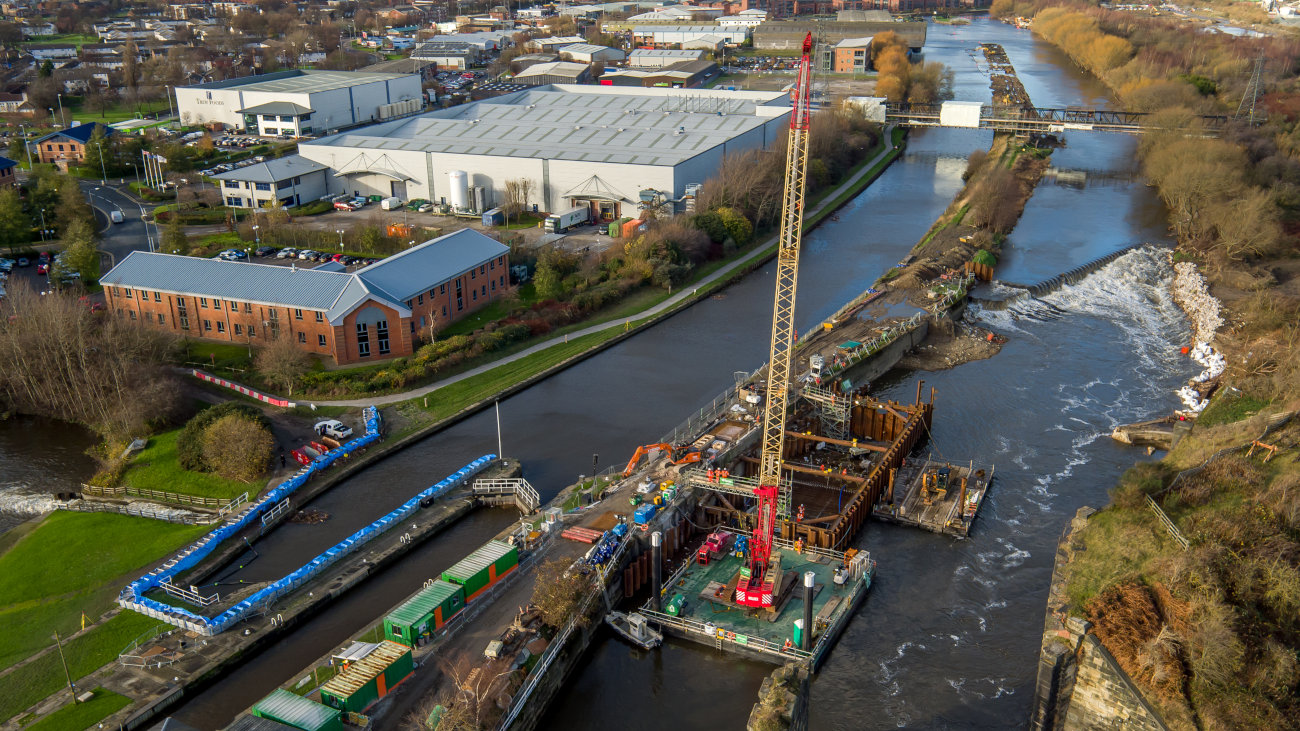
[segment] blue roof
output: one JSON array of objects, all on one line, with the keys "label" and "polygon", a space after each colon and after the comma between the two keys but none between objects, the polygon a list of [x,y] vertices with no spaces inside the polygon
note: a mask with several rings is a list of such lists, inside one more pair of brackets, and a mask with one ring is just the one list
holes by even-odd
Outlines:
[{"label": "blue roof", "polygon": [[36,144],[58,137],[64,137],[72,139],[83,144],[87,143],[97,128],[102,130],[105,137],[110,136],[116,131],[112,128],[98,122],[90,122],[71,127],[64,130],[58,130],[35,140]]},{"label": "blue roof", "polygon": [[431,285],[445,282],[508,252],[508,247],[477,231],[470,229],[463,229],[431,240],[357,271],[356,275],[363,280],[369,290],[385,292],[391,299],[403,302],[429,289]]},{"label": "blue roof", "polygon": [[13,167],[17,166],[19,164],[13,160],[6,157],[0,156],[0,170],[6,170]]}]

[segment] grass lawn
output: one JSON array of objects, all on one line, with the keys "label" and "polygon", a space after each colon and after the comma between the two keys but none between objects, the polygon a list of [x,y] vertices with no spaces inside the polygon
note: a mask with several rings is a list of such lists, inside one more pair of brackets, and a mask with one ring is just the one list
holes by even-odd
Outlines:
[{"label": "grass lawn", "polygon": [[[112,661],[136,638],[160,622],[130,611],[117,615],[107,622],[83,635],[63,644],[63,652],[74,682]],[[0,719],[8,719],[62,688],[66,693],[66,678],[57,653],[51,652],[26,665],[19,671],[0,677]],[[43,637],[43,641],[53,644],[53,637]]]},{"label": "grass lawn", "polygon": [[93,44],[99,42],[99,38],[95,35],[91,35],[72,33],[33,37],[33,38],[22,41],[21,45],[25,46],[55,44],[76,44],[79,46],[85,44]]},{"label": "grass lawn", "polygon": [[1205,427],[1233,423],[1253,415],[1268,405],[1269,401],[1259,399],[1240,391],[1233,393],[1225,389],[1217,394],[1197,419],[1196,426]]},{"label": "grass lawn", "polygon": [[437,333],[440,339],[455,335],[468,334],[482,327],[489,322],[501,319],[509,313],[509,305],[501,300],[496,300],[472,314],[461,319]]},{"label": "grass lawn", "polygon": [[1071,565],[1066,592],[1075,610],[1082,610],[1090,599],[1106,587],[1127,579],[1137,579],[1148,573],[1152,561],[1167,550],[1172,541],[1150,512],[1144,510],[1124,510],[1112,508],[1098,512],[1089,519],[1083,537],[1086,550],[1075,553]]},{"label": "grass lawn", "polygon": [[221,233],[211,234],[199,237],[191,242],[197,247],[241,248],[245,247],[245,243],[236,232],[223,232]]},{"label": "grass lawn", "polygon": [[207,527],[180,525],[109,513],[59,512],[49,515],[35,529],[0,556],[0,596],[5,597],[0,609],[0,667],[7,666],[46,645],[52,631],[69,634],[79,629],[82,611],[93,621],[110,608],[127,576],[203,534]]},{"label": "grass lawn", "polygon": [[210,367],[247,369],[252,366],[248,346],[241,344],[219,343],[200,341],[188,341],[186,345],[185,362],[200,362]]},{"label": "grass lawn", "polygon": [[159,101],[143,102],[139,106],[122,104],[111,106],[102,111],[86,109],[83,104],[69,105],[66,111],[70,119],[82,122],[89,122],[93,121],[108,124],[139,118],[144,114],[159,112],[165,112],[170,109],[166,99]]},{"label": "grass lawn", "polygon": [[92,699],[87,702],[67,705],[30,726],[26,727],[26,731],[82,731],[127,706],[132,701],[125,697],[103,688],[96,688]]},{"label": "grass lawn", "polygon": [[262,482],[248,483],[226,479],[213,474],[196,472],[183,469],[178,465],[177,442],[180,428],[152,436],[147,447],[134,457],[123,476],[122,484],[137,488],[173,492],[192,496],[231,499],[246,491],[252,496],[257,494],[262,486]]}]

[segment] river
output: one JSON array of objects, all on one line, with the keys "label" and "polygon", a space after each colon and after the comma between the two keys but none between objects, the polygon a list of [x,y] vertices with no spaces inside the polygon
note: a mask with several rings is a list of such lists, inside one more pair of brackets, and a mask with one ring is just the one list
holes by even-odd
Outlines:
[{"label": "river", "polygon": [[[919,377],[939,390],[931,450],[945,458],[996,462],[997,480],[969,541],[959,541],[905,528],[871,524],[856,541],[879,561],[878,581],[813,685],[813,729],[1022,726],[1029,712],[1044,602],[1056,538],[1078,505],[1101,505],[1119,474],[1142,456],[1107,439],[1112,426],[1166,412],[1178,404],[1172,391],[1194,368],[1175,354],[1188,329],[1162,288],[1168,273],[1157,254],[1141,250],[1040,301],[973,315],[1011,339],[996,358],[937,373],[896,373],[876,384],[879,394],[909,400]],[[625,461],[638,444],[652,442],[731,383],[733,371],[753,369],[766,359],[774,273],[767,265],[718,295],[500,403],[505,454],[522,459],[527,476],[546,498],[589,469],[595,453],[603,467]],[[805,241],[797,315],[801,332],[816,324],[906,255],[959,189],[967,154],[990,145],[989,132],[927,129],[913,134],[904,157]],[[548,715],[547,728],[741,728],[768,667],[677,642],[645,656],[609,638],[600,642]],[[1135,140],[1126,136],[1077,133],[1052,157],[1057,168],[1093,171],[1098,180],[1081,188],[1042,184],[1005,250],[999,276],[1009,281],[1034,282],[1134,242],[1165,240],[1164,209],[1142,182],[1133,182]],[[480,511],[425,545],[176,710],[179,719],[203,729],[218,728],[300,669],[369,625],[379,614],[513,520],[510,512]],[[484,411],[336,487],[314,504],[335,516],[323,525],[282,527],[258,548],[264,554],[234,579],[259,580],[282,575],[370,518],[496,446],[495,416]],[[988,101],[988,81],[967,53],[981,41],[1001,42],[1039,106],[1097,106],[1110,104],[1103,88],[1074,69],[1059,52],[1012,27],[979,19],[967,27],[932,26],[924,56],[954,69],[956,99]]]}]

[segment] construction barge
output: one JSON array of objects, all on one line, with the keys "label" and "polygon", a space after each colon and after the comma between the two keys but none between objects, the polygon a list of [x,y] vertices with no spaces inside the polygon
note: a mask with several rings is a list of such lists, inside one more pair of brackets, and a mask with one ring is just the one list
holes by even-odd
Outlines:
[{"label": "construction barge", "polygon": [[893,488],[873,510],[873,516],[885,521],[924,529],[933,532],[963,538],[969,536],[972,525],[991,484],[994,470],[977,469],[972,462],[965,466],[936,462],[929,458],[920,467],[904,466],[899,475],[900,490],[895,496]]}]

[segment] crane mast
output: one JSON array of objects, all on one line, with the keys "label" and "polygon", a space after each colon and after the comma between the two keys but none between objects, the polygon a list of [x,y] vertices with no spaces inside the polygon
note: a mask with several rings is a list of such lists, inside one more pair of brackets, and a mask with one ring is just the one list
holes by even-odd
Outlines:
[{"label": "crane mast", "polygon": [[782,569],[770,566],[780,490],[790,366],[795,337],[794,313],[806,183],[808,139],[811,116],[811,63],[812,37],[810,32],[804,40],[800,65],[794,92],[786,160],[769,362],[760,464],[759,487],[754,490],[758,505],[747,569],[738,580],[735,599],[739,605],[771,608]]}]

